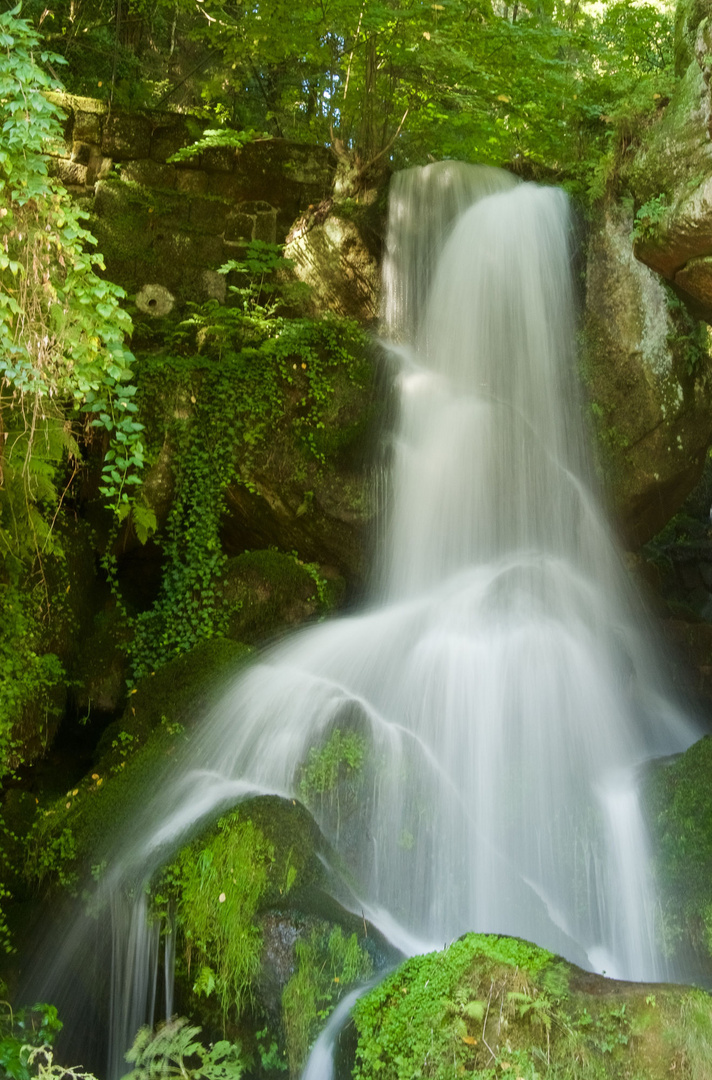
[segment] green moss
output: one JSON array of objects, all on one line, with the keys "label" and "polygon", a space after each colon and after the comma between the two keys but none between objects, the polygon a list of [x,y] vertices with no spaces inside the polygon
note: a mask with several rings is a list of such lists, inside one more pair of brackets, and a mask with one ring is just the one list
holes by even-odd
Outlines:
[{"label": "green moss", "polygon": [[[306,761],[302,765],[299,779],[300,795],[308,807],[317,813],[328,834],[348,847],[350,838],[366,825],[361,814],[363,806],[360,796],[366,776],[366,767],[369,763],[367,739],[359,730],[342,730],[337,728],[332,730],[322,744],[311,748]],[[353,719],[358,724],[358,716]]]},{"label": "green moss", "polygon": [[290,1074],[293,1078],[299,1076],[309,1049],[324,1021],[335,1007],[340,999],[354,984],[370,977],[373,967],[370,956],[360,945],[355,932],[347,937],[340,927],[330,928],[326,923],[322,930],[313,930],[309,938],[297,942],[295,949],[297,970],[285,987],[282,997],[283,1021]]},{"label": "green moss", "polygon": [[469,934],[440,953],[412,958],[356,1004],[354,1015],[358,1036],[354,1080],[411,1080],[415,1077],[451,1080],[463,1075],[484,1080],[508,1076],[529,1080],[660,1080],[673,1074],[705,1079],[712,1075],[711,999],[697,990],[618,983],[585,972],[521,940]]},{"label": "green moss", "polygon": [[300,792],[305,801],[309,805],[335,791],[340,784],[345,783],[353,785],[363,766],[366,750],[366,741],[362,735],[352,731],[342,732],[335,728],[321,748],[314,747],[310,750],[307,762],[303,767],[300,782]]},{"label": "green moss", "polygon": [[677,81],[669,104],[647,131],[641,149],[623,169],[625,178],[639,206],[662,196],[672,207],[697,187],[708,171],[708,157],[706,128],[701,118],[701,104],[708,93],[699,64],[692,56]]},{"label": "green moss", "polygon": [[327,580],[321,574],[318,565],[303,562],[293,554],[286,554],[275,549],[266,549],[244,553],[228,561],[225,576],[224,598],[229,610],[227,631],[230,637],[249,643],[260,641],[284,628],[297,625],[311,618],[322,616],[338,604],[343,595],[344,583],[340,577]]},{"label": "green moss", "polygon": [[693,950],[709,968],[712,957],[712,791],[709,780],[712,770],[712,737],[706,736],[673,762],[655,767],[647,783],[646,794],[650,818],[653,823],[656,869],[664,899],[662,926],[665,943],[670,952]]},{"label": "green moss", "polygon": [[166,666],[162,671],[147,677],[131,695],[124,717],[108,728],[99,745],[96,765],[92,772],[61,798],[38,808],[37,818],[28,835],[25,873],[32,886],[47,889],[59,886],[75,894],[91,869],[98,876],[111,860],[117,836],[125,824],[153,793],[179,748],[191,737],[193,722],[204,714],[223,680],[233,673],[247,654],[244,646],[214,638]]},{"label": "green moss", "polygon": [[223,1029],[238,1022],[253,1002],[253,983],[259,971],[262,936],[254,918],[264,909],[285,904],[291,895],[322,884],[324,872],[319,853],[323,844],[318,828],[304,807],[293,801],[270,796],[249,800],[208,828],[182,849],[174,861],[161,872],[152,889],[153,915],[163,921],[166,932],[176,933],[178,962],[177,978],[189,1008]]},{"label": "green moss", "polygon": [[225,681],[234,676],[250,655],[250,651],[245,645],[220,637],[214,637],[197,644],[189,651],[174,659],[158,670],[149,672],[129,693],[127,707],[121,719],[110,725],[99,743],[96,754],[97,766],[105,772],[111,772],[127,755],[116,755],[114,744],[123,731],[135,739],[134,748],[138,749],[144,743],[151,732],[160,726],[190,728],[195,720],[203,716],[220,691]]},{"label": "green moss", "polygon": [[239,1016],[251,999],[252,983],[259,969],[261,936],[253,920],[267,885],[268,874],[274,862],[274,849],[260,830],[239,810],[220,819],[210,837],[200,837],[181,851],[177,859],[163,871],[156,885],[153,898],[154,910],[167,918],[170,909],[173,932],[177,934],[187,974],[194,973],[193,994],[209,996],[214,994],[224,1023],[230,1014]]}]

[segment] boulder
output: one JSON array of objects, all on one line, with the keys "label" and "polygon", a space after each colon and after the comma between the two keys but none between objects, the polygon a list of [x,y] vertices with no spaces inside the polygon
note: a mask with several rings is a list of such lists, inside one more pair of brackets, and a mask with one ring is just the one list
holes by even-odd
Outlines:
[{"label": "boulder", "polygon": [[709,1077],[712,1060],[712,998],[704,992],[690,987],[622,982],[587,972],[521,939],[469,933],[440,952],[411,958],[356,1003],[353,1014],[355,1030],[342,1036],[345,1051],[356,1042],[353,1076],[363,1080],[410,1080],[414,1077],[508,1077],[519,1080],[545,1076],[562,1080],[569,1077],[662,1080],[671,1076]]},{"label": "boulder", "polygon": [[329,1013],[352,986],[393,962],[395,954],[375,928],[343,908],[324,891],[330,880],[326,867],[333,856],[306,808],[294,800],[264,796],[244,801],[185,846],[155,880],[152,903],[155,917],[168,923],[176,940],[176,1006],[210,1031],[226,1032],[254,1046],[264,1060],[266,1049],[297,1080],[310,1047]]}]

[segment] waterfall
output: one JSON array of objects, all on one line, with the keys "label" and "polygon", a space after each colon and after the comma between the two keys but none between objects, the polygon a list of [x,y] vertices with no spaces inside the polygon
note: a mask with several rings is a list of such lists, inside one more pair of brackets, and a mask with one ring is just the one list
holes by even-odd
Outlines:
[{"label": "waterfall", "polygon": [[[592,488],[576,363],[570,215],[565,194],[489,170],[450,163],[405,171],[394,179],[384,273],[383,333],[398,366],[399,414],[393,437],[392,498],[374,594],[362,611],[300,632],[268,652],[234,683],[204,723],[190,760],[178,767],[136,829],[106,888],[147,876],[192,824],[251,790],[298,796],[301,763],[337,729],[358,733],[366,747],[356,825],[333,819],[326,807],[319,824],[351,869],[370,917],[407,952],[441,945],[468,930],[520,935],[593,969],[632,979],[659,979],[666,973],[655,943],[655,897],[649,873],[646,831],[637,794],[637,776],[646,759],[684,749],[697,734],[666,694],[656,653],[639,629],[638,606]],[[120,1042],[152,993],[155,973],[147,955],[137,956],[138,909],[119,922],[115,994]],[[125,1047],[115,1046],[117,1069]]]}]

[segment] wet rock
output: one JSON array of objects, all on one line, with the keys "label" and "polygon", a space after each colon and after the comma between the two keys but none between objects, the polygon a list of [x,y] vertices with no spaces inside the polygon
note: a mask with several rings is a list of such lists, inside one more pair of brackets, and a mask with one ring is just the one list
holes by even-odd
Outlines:
[{"label": "wet rock", "polygon": [[[648,770],[643,790],[650,824],[654,864],[660,897],[659,934],[668,954],[678,970],[692,972],[697,982],[708,986],[712,975],[712,794],[709,783],[712,766],[712,737],[705,736],[681,755],[654,763]],[[709,648],[709,625],[699,643]]]}]

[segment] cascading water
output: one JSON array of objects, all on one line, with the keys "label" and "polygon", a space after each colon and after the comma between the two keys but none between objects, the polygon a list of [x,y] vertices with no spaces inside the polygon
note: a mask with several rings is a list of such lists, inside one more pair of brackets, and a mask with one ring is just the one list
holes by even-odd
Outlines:
[{"label": "cascading water", "polygon": [[[517,182],[506,174],[450,163],[405,172],[394,178],[384,284],[384,333],[399,361],[400,414],[394,444],[388,536],[380,557],[378,594],[365,612],[310,629],[273,649],[237,680],[205,724],[192,756],[165,785],[105,886],[115,894],[120,880],[147,878],[193,823],[252,790],[297,794],[300,763],[336,729],[358,731],[368,745],[356,829],[325,816],[320,824],[357,876],[367,914],[405,949],[440,945],[467,930],[518,934],[593,968],[637,980],[664,976],[654,942],[655,898],[648,875],[646,832],[636,792],[636,771],[648,758],[684,749],[697,733],[665,696],[654,655],[634,625],[635,602],[590,486],[575,367],[569,216],[564,193]],[[129,916],[116,917],[114,1008],[115,1070],[154,992],[148,950],[156,948],[139,902]]]}]

